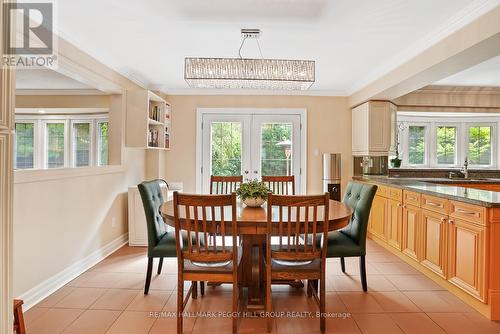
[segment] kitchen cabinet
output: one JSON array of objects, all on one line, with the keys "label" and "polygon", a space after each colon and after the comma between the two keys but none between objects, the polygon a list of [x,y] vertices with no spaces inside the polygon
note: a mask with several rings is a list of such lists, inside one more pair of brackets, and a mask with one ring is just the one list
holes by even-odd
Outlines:
[{"label": "kitchen cabinet", "polygon": [[422,211],[421,228],[421,235],[422,255],[421,264],[434,272],[440,276],[446,278],[447,249],[448,229],[448,216],[436,212],[423,209]]},{"label": "kitchen cabinet", "polygon": [[399,200],[389,199],[387,203],[387,231],[386,235],[387,243],[391,246],[401,251],[401,247],[403,211],[402,204]]},{"label": "kitchen cabinet", "polygon": [[420,230],[420,219],[421,209],[415,206],[405,204],[403,207],[402,234],[402,252],[410,258],[416,261],[420,261],[420,249],[419,245],[420,237],[419,238]]},{"label": "kitchen cabinet", "polygon": [[370,228],[370,232],[377,237],[385,241],[386,239],[386,221],[387,203],[387,199],[377,194],[374,198],[372,205],[370,217],[370,222],[369,224]]},{"label": "kitchen cabinet", "polygon": [[352,149],[353,155],[387,155],[394,150],[395,141],[396,113],[396,106],[390,102],[386,101],[369,101],[352,109]]},{"label": "kitchen cabinet", "polygon": [[486,245],[485,241],[486,235],[486,227],[478,224],[472,223],[462,219],[450,218],[449,223],[449,234],[448,279],[449,281],[484,302],[487,297],[486,278]]}]

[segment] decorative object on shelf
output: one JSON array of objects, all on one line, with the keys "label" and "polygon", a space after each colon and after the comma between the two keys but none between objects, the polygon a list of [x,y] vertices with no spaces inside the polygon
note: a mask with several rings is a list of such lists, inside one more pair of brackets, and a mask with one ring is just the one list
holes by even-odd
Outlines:
[{"label": "decorative object on shelf", "polygon": [[264,182],[256,180],[253,180],[246,183],[242,183],[236,191],[236,193],[243,203],[249,207],[259,207],[263,205],[266,201],[270,190]]},{"label": "decorative object on shelf", "polygon": [[[193,88],[242,89],[298,90],[307,90],[315,81],[315,61],[311,60],[294,60],[272,59],[264,59],[261,51],[259,42],[260,34],[260,29],[241,29],[242,41],[238,52],[240,58],[185,58],[185,72],[184,77],[188,85]],[[261,59],[255,59],[243,58],[241,54],[241,50],[247,38],[256,39],[261,57]]]},{"label": "decorative object on shelf", "polygon": [[400,137],[401,131],[403,131],[406,127],[407,126],[403,123],[399,123],[398,126],[396,133],[396,150],[395,152],[396,156],[390,160],[391,164],[393,168],[397,168],[401,167],[401,163],[402,161],[399,156]]}]

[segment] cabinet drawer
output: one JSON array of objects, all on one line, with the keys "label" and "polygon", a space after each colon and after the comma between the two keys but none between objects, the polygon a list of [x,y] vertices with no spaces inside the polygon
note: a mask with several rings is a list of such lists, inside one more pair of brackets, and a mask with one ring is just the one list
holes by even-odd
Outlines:
[{"label": "cabinet drawer", "polygon": [[398,201],[402,201],[403,195],[403,190],[399,188],[388,187],[387,190],[387,197],[394,200]]},{"label": "cabinet drawer", "polygon": [[378,184],[377,185],[377,190],[376,195],[384,197],[387,197],[387,186],[382,185]]},{"label": "cabinet drawer", "polygon": [[450,217],[457,218],[482,225],[486,226],[486,209],[487,208],[483,207],[461,202],[450,201]]},{"label": "cabinet drawer", "polygon": [[405,190],[403,193],[403,201],[406,205],[407,204],[415,206],[420,207],[421,203],[421,194],[416,192],[408,191]]},{"label": "cabinet drawer", "polygon": [[424,210],[425,209],[443,214],[447,215],[448,213],[449,201],[446,199],[427,195],[423,194],[421,197],[421,206]]}]

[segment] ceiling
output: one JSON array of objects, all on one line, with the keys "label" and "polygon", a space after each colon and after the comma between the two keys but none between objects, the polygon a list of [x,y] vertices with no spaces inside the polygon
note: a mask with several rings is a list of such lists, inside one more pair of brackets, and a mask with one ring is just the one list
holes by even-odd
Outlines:
[{"label": "ceiling", "polygon": [[497,56],[477,65],[439,81],[432,85],[453,86],[469,86],[492,87],[500,87],[500,56]]},{"label": "ceiling", "polygon": [[[396,0],[214,0],[151,0],[147,1],[127,0],[67,0],[58,2],[58,34],[108,66],[152,89],[160,89],[168,93],[192,93],[183,79],[184,57],[236,57],[241,40],[240,28],[260,28],[263,32],[260,42],[264,58],[312,59],[316,61],[316,82],[306,94],[327,95],[348,95],[417,54],[430,45],[498,4],[498,0],[422,0],[418,1]],[[259,57],[256,41],[248,40],[242,51],[244,57]]]},{"label": "ceiling", "polygon": [[93,89],[93,88],[59,73],[49,69],[21,69],[16,71],[16,89],[19,90],[84,90]]}]

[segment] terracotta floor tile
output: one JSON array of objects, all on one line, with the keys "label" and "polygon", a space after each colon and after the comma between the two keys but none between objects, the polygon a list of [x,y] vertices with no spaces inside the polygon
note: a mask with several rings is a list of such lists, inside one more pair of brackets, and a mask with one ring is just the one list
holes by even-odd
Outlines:
[{"label": "terracotta floor tile", "polygon": [[[177,334],[177,320],[175,315],[169,316],[161,316],[161,313],[154,323],[150,330],[148,334]],[[191,333],[195,323],[196,318],[184,318],[183,325],[183,333]]]},{"label": "terracotta floor tile", "polygon": [[[478,326],[462,313],[428,313],[426,314],[448,334],[453,334],[474,333],[478,331]],[[482,331],[481,333],[487,333]]]},{"label": "terracotta floor tile", "polygon": [[135,297],[126,308],[127,311],[160,311],[162,310],[171,294],[171,291],[162,291],[156,290],[158,291],[150,291],[148,295],[144,295],[143,291],[138,292]]},{"label": "terracotta floor tile", "polygon": [[111,310],[125,310],[127,307],[138,294],[141,290],[114,289],[109,289],[101,296],[89,307],[90,309]]},{"label": "terracotta floor tile", "polygon": [[403,332],[396,324],[390,316],[386,314],[354,314],[353,318],[363,334],[402,334]]},{"label": "terracotta floor tile", "polygon": [[370,264],[377,270],[385,275],[422,275],[415,269],[409,265],[403,262],[379,262]]},{"label": "terracotta floor tile", "polygon": [[135,273],[124,273],[104,272],[90,271],[81,275],[77,278],[69,283],[68,286],[79,287],[113,288],[136,289],[140,289],[144,287],[145,274]]},{"label": "terracotta floor tile", "polygon": [[82,314],[68,327],[63,331],[63,334],[104,334],[107,330],[113,323],[117,319],[121,312],[119,311],[97,310],[87,310]]},{"label": "terracotta floor tile", "polygon": [[59,301],[54,307],[57,308],[76,308],[85,309],[89,307],[101,296],[107,291],[105,289],[97,288],[75,288],[73,291]]},{"label": "terracotta floor tile", "polygon": [[405,291],[404,294],[411,299],[413,303],[417,305],[422,311],[427,312],[471,312],[472,308],[467,305],[454,296],[448,291]]},{"label": "terracotta floor tile", "polygon": [[277,333],[282,334],[304,334],[302,333],[321,334],[320,327],[320,323],[319,318],[313,317],[314,318],[305,317],[301,318],[297,317],[286,316],[284,317],[279,317],[275,319],[276,325]]},{"label": "terracotta floor tile", "polygon": [[32,334],[55,334],[60,333],[67,327],[85,311],[81,309],[50,309],[37,319],[32,322],[26,324],[26,332]]},{"label": "terracotta floor tile", "polygon": [[326,319],[326,326],[325,333],[338,334],[360,334],[361,332],[359,328],[354,320],[352,316],[345,318],[335,318],[331,317]]},{"label": "terracotta floor tile", "polygon": [[371,294],[382,308],[386,312],[421,312],[421,310],[405,295],[401,292],[397,291],[392,291],[388,292],[372,292]]},{"label": "terracotta floor tile", "polygon": [[394,255],[389,252],[384,250],[385,251],[377,251],[367,252],[366,257],[367,264],[368,263],[389,262],[403,262],[400,258],[395,255]]},{"label": "terracotta floor tile", "polygon": [[32,307],[24,313],[24,318],[25,324],[31,323],[42,316],[44,314],[50,309],[46,308]]},{"label": "terracotta floor tile", "polygon": [[337,312],[335,313],[344,312],[342,313],[349,312],[347,308],[340,298],[337,293],[331,293],[327,292],[326,295],[326,302],[325,300],[326,306],[326,311],[329,312]]},{"label": "terracotta floor tile", "polygon": [[124,311],[108,330],[105,334],[143,334],[148,332],[152,326],[156,319],[148,312]]},{"label": "terracotta floor tile", "polygon": [[177,288],[177,275],[168,275],[164,273],[160,275],[153,274],[150,285],[150,289],[153,290],[160,290],[171,291]]},{"label": "terracotta floor tile", "polygon": [[424,313],[394,313],[390,315],[396,323],[403,331],[406,334],[445,334],[445,331],[434,322]]},{"label": "terracotta floor tile", "polygon": [[479,331],[483,334],[496,334],[500,333],[500,321],[491,321],[476,311],[471,311],[473,312],[464,313],[464,316],[471,320],[477,327]]},{"label": "terracotta floor tile", "polygon": [[441,290],[445,290],[445,289],[430,279],[422,275],[386,275],[385,277],[391,281],[399,290],[406,291],[424,291]]},{"label": "terracotta floor tile", "polygon": [[384,311],[381,307],[370,293],[358,292],[341,292],[343,293],[338,293],[339,297],[346,306],[349,312],[354,313],[381,313]]},{"label": "terracotta floor tile", "polygon": [[[345,274],[352,275],[359,275],[360,271],[359,264],[359,257],[350,257],[345,259],[345,266],[347,272],[343,273],[341,269],[340,260],[337,258],[329,258],[326,267],[326,276],[335,275],[340,275]],[[375,275],[379,275],[383,273],[378,270],[374,265],[370,263],[365,263],[367,274]]]},{"label": "terracotta floor tile", "polygon": [[63,287],[59,289],[47,297],[37,304],[37,307],[52,307],[55,305],[65,297],[69,294],[74,291],[75,288],[71,287],[63,286]]},{"label": "terracotta floor tile", "polygon": [[[327,291],[336,291],[340,292],[347,291],[362,291],[361,278],[359,275],[347,275],[337,275],[328,277]],[[384,276],[380,275],[368,275],[367,278],[368,291],[397,291],[398,289],[388,280]]]}]

